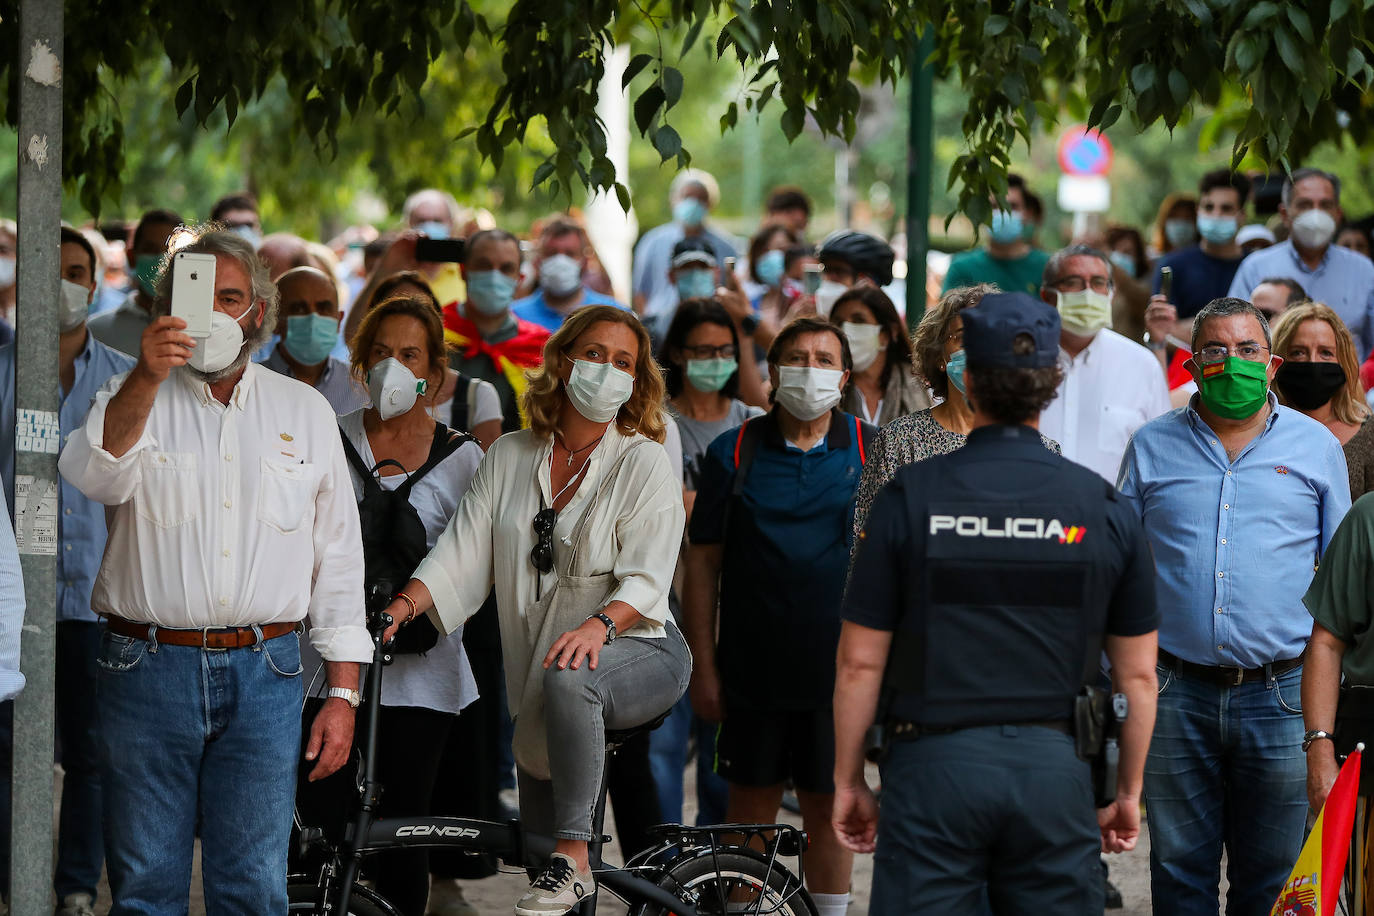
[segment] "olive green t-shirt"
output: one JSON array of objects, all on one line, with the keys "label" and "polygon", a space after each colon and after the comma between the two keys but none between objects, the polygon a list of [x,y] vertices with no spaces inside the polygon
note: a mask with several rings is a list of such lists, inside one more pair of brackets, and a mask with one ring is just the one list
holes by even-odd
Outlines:
[{"label": "olive green t-shirt", "polygon": [[1374,687],[1374,636],[1370,632],[1374,617],[1374,494],[1367,494],[1357,500],[1332,537],[1303,601],[1315,621],[1347,645],[1342,661],[1342,671],[1349,683]]},{"label": "olive green t-shirt", "polygon": [[994,283],[1004,292],[1025,292],[1037,297],[1040,288],[1044,269],[1050,257],[1048,252],[1033,248],[1024,257],[1011,259],[994,258],[983,247],[956,255],[951,260],[942,289],[942,294],[954,288],[984,283]]}]

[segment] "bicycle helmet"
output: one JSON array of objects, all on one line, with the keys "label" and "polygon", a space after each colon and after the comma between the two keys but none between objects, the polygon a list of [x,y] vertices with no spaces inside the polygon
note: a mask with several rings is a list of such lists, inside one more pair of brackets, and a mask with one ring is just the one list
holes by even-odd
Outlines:
[{"label": "bicycle helmet", "polygon": [[885,286],[892,282],[893,276],[892,269],[895,255],[892,248],[879,238],[868,234],[846,229],[842,229],[831,233],[819,244],[818,257],[823,265],[833,262],[848,264],[857,274],[866,275],[879,286]]}]

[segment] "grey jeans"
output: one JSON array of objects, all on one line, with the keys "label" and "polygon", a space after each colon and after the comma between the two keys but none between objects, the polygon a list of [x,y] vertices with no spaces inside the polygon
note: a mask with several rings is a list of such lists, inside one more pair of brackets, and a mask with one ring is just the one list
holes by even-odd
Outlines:
[{"label": "grey jeans", "polygon": [[671,708],[687,689],[691,672],[691,656],[683,637],[670,620],[663,638],[621,637],[602,649],[595,671],[583,663],[578,669],[550,667],[544,675],[544,698],[551,780],[539,780],[518,769],[521,821],[526,832],[560,839],[589,840],[605,764],[605,731],[632,728],[647,722]]}]

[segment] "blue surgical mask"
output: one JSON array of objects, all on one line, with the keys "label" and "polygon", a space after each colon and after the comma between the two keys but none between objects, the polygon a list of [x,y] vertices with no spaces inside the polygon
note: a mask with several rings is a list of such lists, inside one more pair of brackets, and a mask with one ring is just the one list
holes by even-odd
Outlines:
[{"label": "blue surgical mask", "polygon": [[990,229],[990,235],[993,241],[998,244],[1012,244],[1022,239],[1023,222],[1020,215],[1013,211],[998,210],[993,213]]},{"label": "blue surgical mask", "polygon": [[293,359],[305,366],[315,366],[325,361],[338,340],[339,322],[337,318],[316,314],[289,316],[286,321],[287,328],[282,344]]},{"label": "blue surgical mask", "polygon": [[1109,251],[1108,256],[1112,264],[1116,266],[1129,276],[1136,277],[1136,262],[1135,258],[1125,252],[1117,251]]},{"label": "blue surgical mask", "polygon": [[256,251],[261,245],[262,241],[262,234],[250,224],[238,224],[231,227],[229,231],[233,232],[248,241]]},{"label": "blue surgical mask", "polygon": [[694,228],[700,226],[704,220],[708,210],[707,206],[695,197],[685,197],[675,204],[672,211],[674,220],[687,227]]},{"label": "blue surgical mask", "polygon": [[708,298],[715,294],[715,276],[714,271],[707,269],[678,270],[675,283],[681,300],[697,298]]},{"label": "blue surgical mask", "polygon": [[949,381],[961,395],[965,393],[965,385],[964,378],[966,366],[966,355],[964,349],[959,349],[948,357],[945,371]]},{"label": "blue surgical mask", "polygon": [[420,222],[413,228],[418,232],[428,238],[438,240],[445,240],[450,238],[450,231],[448,225],[440,221],[434,220]]},{"label": "blue surgical mask", "polygon": [[784,251],[775,249],[767,252],[760,256],[755,266],[755,272],[760,281],[770,287],[778,286],[783,276],[785,260]]},{"label": "blue surgical mask", "polygon": [[1238,221],[1233,217],[1215,217],[1199,215],[1196,221],[1196,227],[1200,236],[1209,243],[1223,245],[1230,243],[1235,237],[1238,231]]},{"label": "blue surgical mask", "polygon": [[1165,238],[1172,247],[1182,247],[1191,245],[1197,240],[1197,227],[1194,221],[1182,219],[1170,219],[1165,222],[1164,230]]},{"label": "blue surgical mask", "polygon": [[495,316],[504,313],[510,306],[518,280],[496,270],[469,272],[466,279],[468,300],[480,313],[489,316]]}]

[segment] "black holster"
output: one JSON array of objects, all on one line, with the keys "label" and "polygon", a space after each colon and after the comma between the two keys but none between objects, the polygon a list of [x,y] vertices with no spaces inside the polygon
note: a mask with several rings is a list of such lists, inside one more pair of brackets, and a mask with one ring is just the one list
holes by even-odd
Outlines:
[{"label": "black holster", "polygon": [[1095,802],[1098,808],[1109,806],[1115,799],[1120,755],[1119,742],[1120,726],[1127,716],[1128,708],[1125,694],[1112,694],[1105,689],[1093,686],[1083,686],[1075,699],[1073,723],[1073,732],[1077,756],[1091,765]]}]

